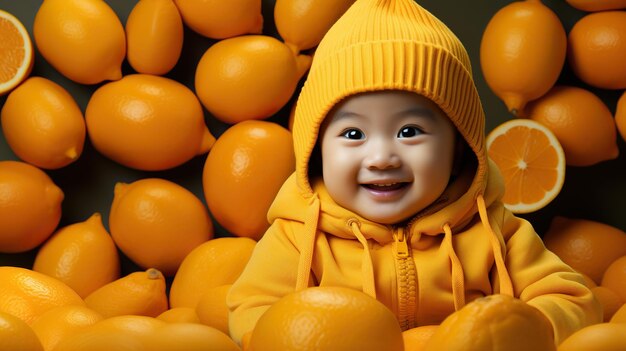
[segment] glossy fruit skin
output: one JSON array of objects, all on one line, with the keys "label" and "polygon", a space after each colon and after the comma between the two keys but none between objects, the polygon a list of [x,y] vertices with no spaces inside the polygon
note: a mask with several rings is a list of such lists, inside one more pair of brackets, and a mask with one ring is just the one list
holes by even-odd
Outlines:
[{"label": "glossy fruit skin", "polygon": [[117,15],[105,1],[97,0],[46,0],[41,5],[35,17],[33,29],[36,46],[45,59],[64,76],[80,84],[96,84],[106,80],[116,80],[122,77],[121,66],[126,54],[126,42],[124,29]]},{"label": "glossy fruit skin", "polygon": [[42,344],[31,327],[22,320],[8,313],[0,311],[0,350],[5,351],[43,351],[44,349]]},{"label": "glossy fruit skin", "polygon": [[261,33],[263,25],[263,18],[261,12],[261,0],[233,0],[229,1],[211,0],[174,0],[186,25],[198,34],[215,39],[224,39],[239,36],[246,34],[257,34]]},{"label": "glossy fruit skin", "polygon": [[526,111],[528,117],[548,127],[556,136],[563,148],[567,165],[580,167],[593,165],[600,162],[617,158],[619,153],[616,141],[617,135],[615,123],[611,112],[606,104],[598,97],[590,91],[576,86],[556,85],[550,91],[540,98],[528,104]]},{"label": "glossy fruit skin", "polygon": [[256,240],[260,239],[269,225],[267,213],[277,193],[284,182],[295,170],[295,158],[291,133],[281,126],[272,122],[251,120],[238,123],[222,134],[207,157],[203,171],[203,187],[205,199],[214,218],[233,235],[249,237]]},{"label": "glossy fruit skin", "polygon": [[0,188],[4,189],[0,200],[0,253],[15,253],[24,252],[35,248],[45,241],[54,231],[60,221],[62,209],[61,205],[64,198],[64,193],[45,172],[36,167],[26,163],[17,161],[0,161]]},{"label": "glossy fruit skin", "polygon": [[626,255],[626,234],[618,228],[600,222],[584,219],[569,218],[556,215],[543,237],[546,247],[574,269],[590,277],[596,284],[600,284],[604,273],[611,263],[620,257]]},{"label": "glossy fruit skin", "polygon": [[89,100],[85,113],[88,135],[95,148],[105,156],[121,164],[131,168],[151,171],[168,169],[181,165],[195,156],[207,152],[215,140],[205,125],[202,107],[194,93],[184,85],[168,78],[143,74],[134,74],[126,76],[118,81],[106,84],[97,89]]},{"label": "glossy fruit skin", "polygon": [[72,96],[61,86],[48,79],[40,77],[31,77],[10,93],[2,109],[2,129],[7,142],[15,154],[21,159],[36,166],[46,169],[56,169],[64,167],[76,161],[81,155],[86,135],[86,127],[82,111]]},{"label": "glossy fruit skin", "polygon": [[626,67],[623,63],[626,56],[626,11],[602,11],[586,15],[576,22],[569,32],[568,37],[568,50],[567,57],[574,74],[584,82],[594,87],[604,89],[626,89]]},{"label": "glossy fruit skin", "polygon": [[83,298],[102,286],[120,278],[120,263],[117,248],[109,234],[104,227],[99,213],[95,213],[85,221],[72,224],[58,230],[42,246],[37,253],[33,266],[33,270],[52,276],[62,281],[72,288]]},{"label": "glossy fruit skin", "polygon": [[611,263],[607,268],[604,273],[602,278],[601,285],[610,289],[615,292],[622,302],[622,303],[626,303],[626,254]]},{"label": "glossy fruit skin", "polygon": [[82,298],[68,286],[56,279],[29,269],[18,267],[4,266],[0,268],[0,280],[2,283],[0,286],[0,311],[11,314],[21,319],[30,325],[35,321],[38,316],[53,308],[66,305],[72,305],[85,306]]},{"label": "glossy fruit skin", "polygon": [[617,104],[615,112],[614,119],[617,129],[622,139],[626,142],[626,90],[619,98]]},{"label": "glossy fruit skin", "polygon": [[503,7],[492,17],[483,33],[480,46],[480,63],[484,77],[489,87],[500,99],[504,101],[509,111],[516,115],[523,114],[524,107],[527,102],[541,97],[556,83],[565,62],[567,42],[566,32],[557,15],[539,0],[526,0],[513,2]]},{"label": "glossy fruit skin", "polygon": [[275,24],[279,34],[288,45],[294,47],[295,52],[310,49],[318,45],[322,38],[338,18],[353,4],[355,0],[325,0],[321,1],[307,0],[292,1],[288,0],[277,0],[274,9],[274,14]]},{"label": "glossy fruit skin", "polygon": [[311,63],[311,57],[306,55],[295,55],[286,44],[272,37],[264,35],[247,35],[219,41],[210,47],[203,55],[198,63],[195,75],[195,90],[201,102],[213,116],[226,123],[233,124],[246,120],[267,118],[275,114],[287,103],[294,93],[298,82]]},{"label": "glossy fruit skin", "polygon": [[177,7],[172,0],[140,0],[133,8],[126,22],[127,56],[130,65],[139,73],[162,75],[168,73],[178,62],[182,50],[183,40],[183,23]]},{"label": "glossy fruit skin", "polygon": [[558,347],[558,351],[596,351],[619,350],[624,350],[624,345],[626,345],[626,324],[618,323],[599,323],[582,328],[563,341]]},{"label": "glossy fruit skin", "polygon": [[213,225],[206,207],[192,192],[174,182],[158,178],[144,178],[128,184],[119,182],[115,187],[113,200],[109,217],[109,226],[112,237],[117,247],[131,260],[144,269],[155,268],[167,276],[173,276],[186,256],[195,248],[213,237]]},{"label": "glossy fruit skin", "polygon": [[252,333],[248,347],[249,351],[282,350],[299,350],[303,351],[324,350],[344,351],[355,350],[372,351],[376,350],[399,351],[404,350],[401,329],[393,313],[385,306],[374,298],[360,291],[343,287],[313,287],[287,295],[275,303],[262,315]]},{"label": "glossy fruit skin", "polygon": [[45,350],[53,350],[55,346],[65,338],[71,338],[77,332],[83,328],[94,324],[103,319],[102,315],[85,306],[69,305],[54,308],[42,314],[33,322],[32,327],[43,345]]},{"label": "glossy fruit skin", "polygon": [[626,8],[626,0],[567,0],[565,1],[573,7],[578,9],[582,11],[593,12],[611,10],[615,10],[619,9]]}]

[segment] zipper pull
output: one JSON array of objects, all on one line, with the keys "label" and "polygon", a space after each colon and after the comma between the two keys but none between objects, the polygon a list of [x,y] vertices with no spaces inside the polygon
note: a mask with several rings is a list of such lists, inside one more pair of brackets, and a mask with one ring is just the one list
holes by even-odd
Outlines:
[{"label": "zipper pull", "polygon": [[396,257],[400,258],[404,258],[409,257],[409,248],[406,239],[406,237],[403,232],[403,228],[399,229],[398,234],[394,235],[395,245]]}]

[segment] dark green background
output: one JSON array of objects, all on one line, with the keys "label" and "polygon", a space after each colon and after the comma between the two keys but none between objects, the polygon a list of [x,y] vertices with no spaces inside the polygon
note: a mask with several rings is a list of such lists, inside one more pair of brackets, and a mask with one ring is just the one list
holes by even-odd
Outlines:
[{"label": "dark green background", "polygon": [[[61,226],[85,220],[94,212],[100,212],[107,227],[109,209],[113,196],[113,186],[118,181],[128,182],[147,177],[161,177],[174,181],[192,191],[204,202],[201,179],[205,155],[197,157],[174,169],[160,172],[143,172],[130,169],[117,164],[98,154],[87,140],[83,154],[78,161],[62,169],[47,172],[65,193]],[[553,202],[540,211],[523,216],[531,221],[540,235],[546,231],[551,219],[557,215],[590,219],[603,222],[626,230],[626,181],[626,145],[618,135],[618,143],[621,154],[619,158],[588,167],[567,167],[564,189]],[[487,131],[511,118],[504,105],[487,87],[480,70],[479,57],[479,45],[483,31],[492,15],[512,1],[478,0],[473,1],[449,0],[420,0],[421,4],[445,22],[462,39],[473,61],[474,77],[482,98],[487,118]],[[182,56],[177,66],[167,76],[187,85],[193,90],[195,67],[201,56],[214,41],[200,36],[185,28],[185,38]],[[64,86],[73,96],[84,111],[90,96],[99,85],[89,86],[77,84],[63,77],[46,62],[37,51],[32,76],[46,77]],[[13,14],[21,20],[32,35],[33,20],[42,0],[0,0],[0,8]],[[545,0],[544,4],[552,8],[559,17],[567,32],[584,13],[572,8],[563,0]],[[623,91],[609,91],[593,89],[578,81],[566,66],[558,82],[565,84],[571,84],[590,89],[602,98],[613,112],[618,98]],[[31,267],[36,250],[19,254],[0,254],[0,265],[14,265]],[[273,21],[273,7],[275,0],[263,0],[264,33],[278,37]],[[106,0],[117,13],[124,25],[129,12],[137,1],[133,0]],[[228,126],[216,120],[205,110],[207,124],[214,135],[219,136]],[[6,143],[4,137],[0,135],[0,160],[17,159]],[[270,119],[285,126],[290,104]],[[216,223],[216,237],[230,235]],[[124,257],[123,268],[128,271],[137,268]],[[123,67],[124,74],[134,73],[126,61]],[[6,101],[5,96],[0,98],[0,107]]]}]

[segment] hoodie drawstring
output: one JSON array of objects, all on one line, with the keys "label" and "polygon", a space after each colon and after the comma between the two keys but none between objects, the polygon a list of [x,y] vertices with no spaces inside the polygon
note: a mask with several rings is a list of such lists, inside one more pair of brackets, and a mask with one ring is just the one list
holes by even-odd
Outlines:
[{"label": "hoodie drawstring", "polygon": [[490,225],[483,196],[478,196],[477,201],[480,219],[484,227],[489,233],[490,240],[495,261],[500,285],[500,293],[505,295],[514,296],[512,282],[505,265],[501,243],[498,237]]},{"label": "hoodie drawstring", "polygon": [[464,271],[459,259],[454,250],[452,239],[452,230],[447,222],[443,227],[443,229],[445,234],[444,241],[451,265],[452,290],[455,310],[461,309],[465,304]]},{"label": "hoodie drawstring", "polygon": [[348,222],[350,226],[352,232],[361,244],[362,244],[363,248],[362,264],[361,269],[363,286],[362,288],[365,293],[376,299],[375,283],[373,265],[371,257],[371,254],[367,240],[364,236],[360,230],[359,222],[353,219]]},{"label": "hoodie drawstring", "polygon": [[320,202],[318,197],[314,196],[311,203],[308,207],[305,221],[304,236],[304,245],[300,246],[302,247],[300,254],[296,282],[296,291],[300,291],[307,288],[309,284],[314,249],[317,231],[320,207]]}]

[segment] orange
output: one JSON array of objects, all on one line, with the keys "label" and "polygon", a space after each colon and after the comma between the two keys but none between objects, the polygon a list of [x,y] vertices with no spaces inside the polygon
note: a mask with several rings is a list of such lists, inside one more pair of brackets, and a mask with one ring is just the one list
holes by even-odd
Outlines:
[{"label": "orange", "polygon": [[563,148],[567,165],[574,166],[589,166],[606,160],[615,159],[619,153],[616,141],[616,128],[611,111],[601,99],[591,92],[583,88],[571,86],[556,86],[544,96],[530,103],[527,108],[528,117],[548,127],[556,136]]},{"label": "orange", "polygon": [[134,262],[144,268],[156,268],[168,276],[173,276],[183,260],[194,248],[212,238],[213,234],[213,225],[207,209],[197,196],[185,188],[168,180],[156,178],[146,178],[128,184],[124,183],[116,183],[109,219],[109,226],[112,237],[116,245]]},{"label": "orange", "polygon": [[611,263],[620,257],[626,255],[626,233],[618,228],[599,222],[590,220],[569,218],[557,216],[552,219],[548,229],[543,238],[546,247],[557,255],[567,264],[576,270],[590,277],[596,284],[600,284],[602,276]]},{"label": "orange", "polygon": [[32,324],[32,328],[41,342],[45,350],[53,350],[56,345],[64,339],[70,337],[78,331],[103,319],[101,315],[93,310],[84,306],[68,305],[54,308],[40,315]]},{"label": "orange", "polygon": [[0,311],[0,351],[43,351],[44,349],[36,334],[31,327],[22,320],[8,313]]},{"label": "orange", "polygon": [[436,331],[439,325],[427,325],[414,328],[407,330],[402,333],[404,344],[404,349],[408,351],[419,351],[423,350],[428,341]]},{"label": "orange", "polygon": [[201,296],[215,287],[234,283],[247,264],[256,244],[254,240],[243,237],[224,237],[210,240],[198,246],[187,255],[181,264],[171,284],[169,295],[169,300],[171,308],[182,307],[196,308]]},{"label": "orange", "polygon": [[216,351],[240,351],[240,349],[228,335],[216,329],[205,325],[194,323],[172,323],[162,326],[150,339],[150,351],[203,351],[207,350]]},{"label": "orange", "polygon": [[516,298],[506,295],[498,294],[479,298],[469,303],[456,312],[448,316],[437,329],[425,346],[424,350],[489,350],[493,351],[536,350],[556,350],[552,334],[552,327],[547,319],[539,310]]},{"label": "orange", "polygon": [[164,170],[183,164],[195,156],[207,152],[215,140],[205,124],[202,106],[193,92],[184,85],[168,78],[143,74],[127,75],[120,80],[103,85],[94,92],[88,103],[85,114],[88,134],[91,141],[96,149],[105,156],[125,166],[141,170]]},{"label": "orange", "polygon": [[17,161],[0,161],[0,189],[2,189],[2,196],[0,196],[0,253],[14,253],[28,251],[38,246],[54,232],[61,218],[61,206],[64,196],[62,191],[45,172],[29,164]]},{"label": "orange", "polygon": [[174,308],[171,308],[157,316],[156,318],[163,321],[170,323],[201,323],[197,314],[194,308],[188,307],[178,307]]},{"label": "orange", "polygon": [[99,351],[155,351],[150,346],[150,341],[158,330],[166,323],[152,317],[133,315],[125,315],[106,318],[91,325],[78,330],[69,337],[65,338],[59,342],[54,351],[76,351],[80,350]]},{"label": "orange", "polygon": [[214,218],[229,232],[237,236],[244,236],[259,240],[269,226],[267,213],[276,195],[284,182],[295,170],[295,160],[292,136],[290,132],[276,123],[264,121],[243,121],[229,128],[220,136],[206,159],[202,176],[204,195],[208,206]]},{"label": "orange", "polygon": [[183,23],[177,7],[172,0],[141,0],[134,6],[129,15],[125,26],[127,45],[127,58],[130,64],[137,72],[158,75],[166,74],[175,66],[179,59],[182,50],[183,40]]},{"label": "orange", "polygon": [[602,277],[601,286],[605,287],[610,289],[618,295],[622,301],[622,303],[626,302],[626,256],[622,256],[611,263],[606,269]]},{"label": "orange", "polygon": [[559,193],[564,183],[565,171],[565,157],[562,149],[555,135],[548,129],[542,125],[531,120],[515,119],[500,124],[487,135],[487,147],[489,156],[499,168],[504,178],[505,184],[505,193],[502,200],[506,207],[515,213],[527,213],[539,210],[552,201]]},{"label": "orange", "polygon": [[302,1],[276,0],[274,10],[274,21],[278,32],[287,45],[293,48],[295,52],[312,48],[318,45],[322,38],[328,30],[341,15],[353,4],[355,0],[344,0]]},{"label": "orange", "polygon": [[36,46],[44,58],[56,69],[67,78],[81,84],[96,84],[106,80],[116,80],[122,77],[121,66],[126,54],[126,43],[124,29],[114,10],[105,1],[97,0],[47,0],[39,7],[34,20],[33,29]]},{"label": "orange", "polygon": [[290,99],[294,93],[298,82],[310,65],[312,57],[305,55],[295,55],[288,46],[273,37],[262,35],[248,35],[219,41],[210,47],[202,56],[197,66],[195,76],[195,90],[201,102],[212,115],[226,123],[231,124],[250,119],[264,119],[277,113]]},{"label": "orange", "polygon": [[151,317],[155,317],[167,310],[168,306],[166,292],[166,284],[163,275],[157,269],[151,268],[145,271],[131,273],[117,280],[103,286],[98,289],[85,298],[85,302],[88,307],[103,315],[105,318],[114,316],[127,315],[138,315]]},{"label": "orange", "polygon": [[0,97],[9,92],[27,78],[31,72],[34,60],[34,56],[32,42],[28,33],[24,26],[18,18],[7,12],[0,9],[0,36],[3,42],[3,47],[0,53],[0,66],[2,69],[0,72]]},{"label": "orange", "polygon": [[47,169],[57,169],[65,166],[77,160],[82,153],[86,132],[86,127],[82,111],[73,98],[63,87],[45,78],[39,77],[30,77],[9,95],[2,109],[2,128],[7,142],[15,154],[23,160],[39,167]]},{"label": "orange", "polygon": [[360,291],[342,287],[313,287],[287,295],[269,307],[258,321],[252,333],[247,350],[252,351],[277,350],[289,351],[328,350],[340,351],[357,350],[363,351],[374,350],[399,351],[404,350],[402,332],[394,314],[384,305],[374,298]]},{"label": "orange", "polygon": [[228,1],[208,0],[174,0],[182,16],[184,23],[195,32],[207,37],[217,39],[221,39],[253,33],[257,34],[262,32],[263,18],[261,12],[261,0],[232,0]]},{"label": "orange", "polygon": [[480,63],[485,80],[490,88],[506,105],[509,111],[516,115],[521,114],[526,103],[542,96],[554,85],[558,78],[565,63],[567,39],[564,28],[556,14],[539,0],[526,0],[513,2],[503,7],[495,13],[488,23],[483,33],[480,45]]},{"label": "orange", "polygon": [[626,8],[626,0],[566,0],[567,3],[573,7],[582,11],[593,12],[611,10]]},{"label": "orange", "polygon": [[62,281],[72,288],[83,298],[102,286],[120,278],[120,263],[117,248],[109,234],[104,227],[99,213],[95,213],[88,220],[63,227],[53,234],[51,238],[44,243],[37,253],[34,261],[33,270],[49,275]]},{"label": "orange", "polygon": [[600,323],[588,326],[578,330],[562,342],[558,347],[558,351],[621,351],[626,350],[626,324],[616,323]]},{"label": "orange", "polygon": [[568,36],[568,61],[575,75],[584,82],[595,87],[605,89],[626,89],[626,66],[624,62],[626,55],[626,11],[602,11],[586,15],[576,22],[571,29]]},{"label": "orange", "polygon": [[608,322],[619,308],[623,305],[622,299],[612,290],[606,287],[602,286],[598,286],[591,288],[591,290],[595,297],[599,302],[602,307],[603,313],[603,321]]},{"label": "orange", "polygon": [[84,302],[72,289],[57,279],[48,276],[25,268],[6,266],[1,266],[0,273],[0,311],[11,314],[25,321],[26,323],[31,324],[38,316],[55,307],[67,305],[78,305],[83,306]]},{"label": "orange", "polygon": [[228,319],[229,311],[226,301],[226,297],[232,284],[226,284],[208,289],[200,298],[195,309],[201,323],[217,329],[227,334],[229,333]]},{"label": "orange", "polygon": [[618,100],[615,112],[614,120],[618,131],[622,139],[626,142],[626,90]]},{"label": "orange", "polygon": [[625,303],[616,311],[610,321],[612,323],[626,323],[626,303]]}]

